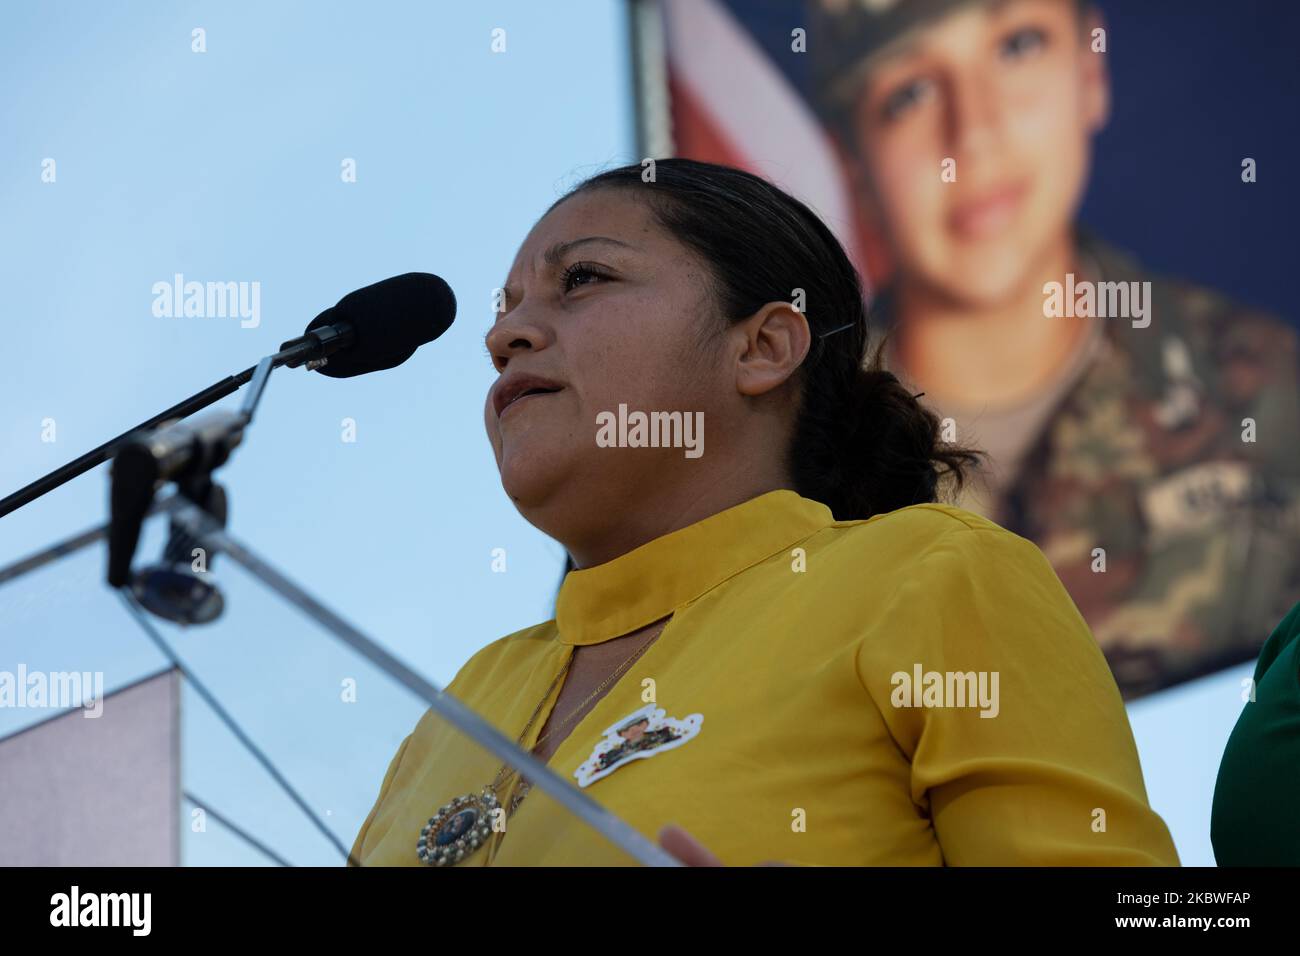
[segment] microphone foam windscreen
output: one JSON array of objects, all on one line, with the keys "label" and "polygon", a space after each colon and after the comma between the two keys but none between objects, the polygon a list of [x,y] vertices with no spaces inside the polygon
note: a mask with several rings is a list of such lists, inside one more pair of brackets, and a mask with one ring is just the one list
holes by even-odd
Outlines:
[{"label": "microphone foam windscreen", "polygon": [[308,325],[306,331],[341,321],[350,323],[356,337],[352,345],[329,356],[328,362],[317,370],[323,375],[342,378],[395,367],[408,359],[418,347],[442,335],[451,326],[456,310],[455,296],[447,283],[436,275],[413,272],[389,278],[349,293],[333,307],[324,311]]}]

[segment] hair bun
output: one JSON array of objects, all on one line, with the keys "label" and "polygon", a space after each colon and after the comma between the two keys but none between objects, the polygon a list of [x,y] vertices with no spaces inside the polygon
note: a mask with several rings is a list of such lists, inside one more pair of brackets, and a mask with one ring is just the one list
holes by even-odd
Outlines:
[{"label": "hair bun", "polygon": [[902,387],[902,383],[893,372],[885,369],[861,366],[858,373],[859,385],[859,391],[863,392],[891,388],[895,386]]},{"label": "hair bun", "polygon": [[970,450],[949,448],[941,439],[941,422],[895,374],[876,363],[858,368],[841,442],[842,468],[858,476],[863,494],[869,495],[870,513],[882,513],[913,504],[937,501],[939,480],[948,472],[955,472],[960,483],[962,470],[954,465],[969,463]]}]

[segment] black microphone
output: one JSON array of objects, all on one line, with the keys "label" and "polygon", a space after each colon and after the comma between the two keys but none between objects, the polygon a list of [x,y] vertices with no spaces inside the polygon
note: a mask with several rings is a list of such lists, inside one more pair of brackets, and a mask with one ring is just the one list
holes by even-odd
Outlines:
[{"label": "black microphone", "polygon": [[326,376],[344,378],[395,367],[406,361],[418,347],[441,336],[452,324],[456,311],[455,297],[448,285],[440,277],[427,273],[408,273],[381,281],[347,294],[333,307],[325,310],[309,323],[302,337],[282,343],[281,353],[292,350],[296,353],[284,363],[290,367],[306,364]]}]

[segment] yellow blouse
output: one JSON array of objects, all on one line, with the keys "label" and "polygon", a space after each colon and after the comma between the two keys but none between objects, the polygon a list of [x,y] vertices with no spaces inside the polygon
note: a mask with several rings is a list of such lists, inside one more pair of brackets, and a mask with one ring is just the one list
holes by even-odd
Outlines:
[{"label": "yellow blouse", "polygon": [[[773,861],[824,865],[1179,865],[1176,851],[1163,820],[1148,805],[1135,743],[1115,681],[1088,627],[1042,553],[1030,542],[969,511],[940,504],[919,504],[865,520],[836,522],[826,505],[777,489],[657,539],[605,564],[569,573],[559,593],[555,619],[498,639],[471,657],[447,689],[515,740],[576,647],[603,642],[673,615],[662,633],[569,733],[548,764],[570,782],[585,763],[588,778],[616,741],[637,741],[642,749],[586,783],[585,792],[650,838],[670,821],[684,827],[730,866]],[[445,802],[493,781],[501,763],[428,712],[400,745],[352,851],[363,865],[416,865],[420,828]],[[499,836],[458,865],[613,865],[632,860],[534,787]],[[559,691],[551,693],[524,741],[530,750]],[[626,736],[611,736],[649,703],[650,720]]]}]

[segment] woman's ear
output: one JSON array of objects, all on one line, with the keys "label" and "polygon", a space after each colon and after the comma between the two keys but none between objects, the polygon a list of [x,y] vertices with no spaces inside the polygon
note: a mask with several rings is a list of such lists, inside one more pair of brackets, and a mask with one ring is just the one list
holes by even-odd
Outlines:
[{"label": "woman's ear", "polygon": [[[806,316],[790,302],[774,301],[764,305],[749,317],[734,325],[731,331],[737,342],[736,375],[737,390],[743,395],[758,396],[777,388],[790,378],[802,363],[811,346],[811,332]],[[794,295],[800,294],[797,290],[791,290]]]}]

